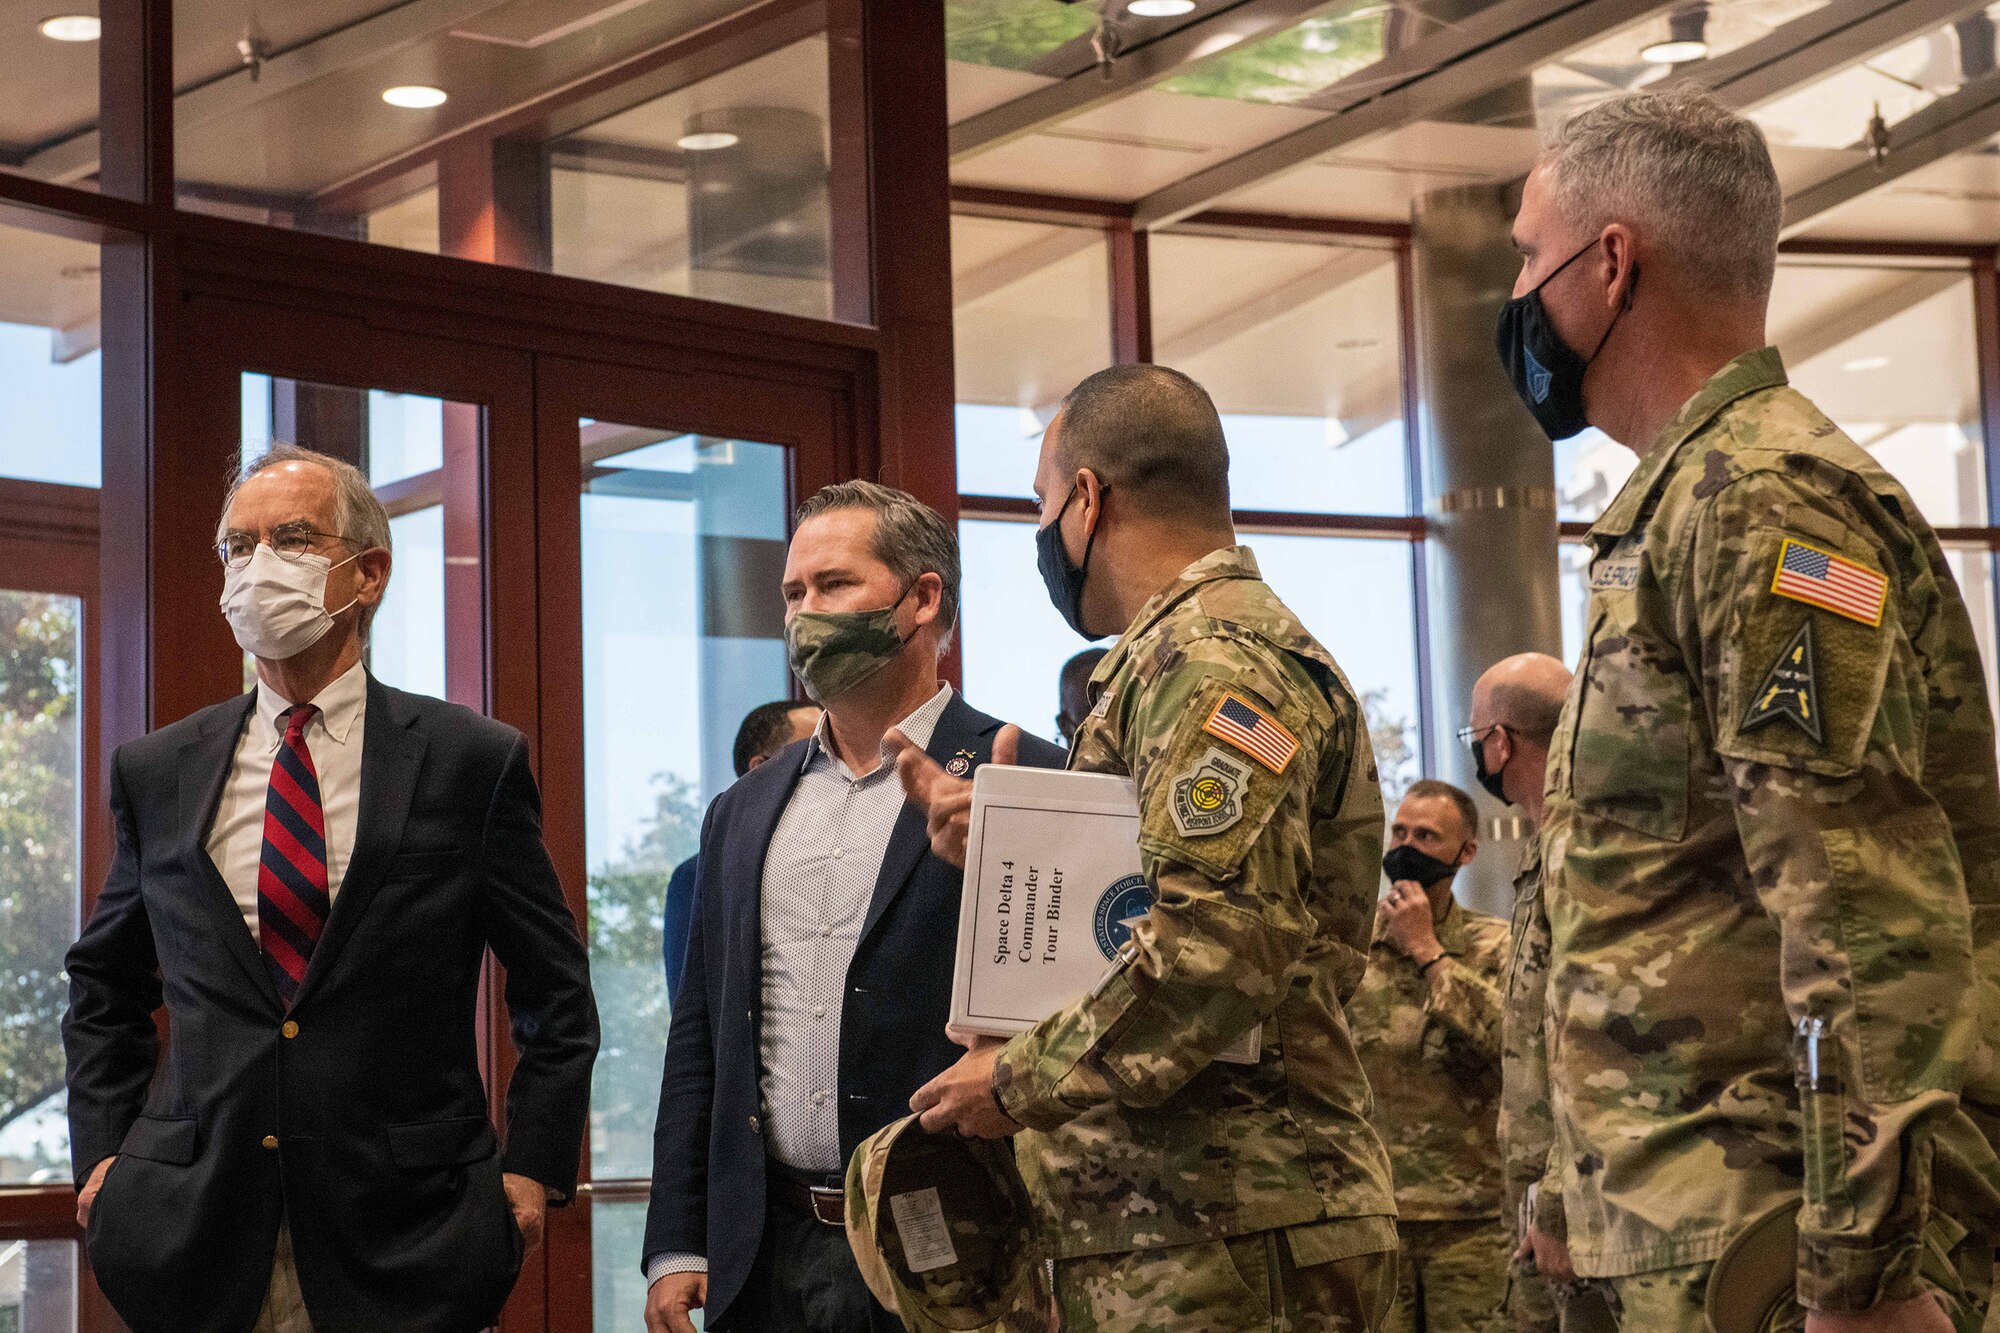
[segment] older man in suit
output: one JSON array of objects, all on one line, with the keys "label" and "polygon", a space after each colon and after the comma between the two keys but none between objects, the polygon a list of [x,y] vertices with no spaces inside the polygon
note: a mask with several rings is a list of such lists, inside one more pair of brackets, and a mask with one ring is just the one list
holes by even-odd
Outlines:
[{"label": "older man in suit", "polygon": [[783,580],[791,666],[826,712],[812,738],[788,747],[716,798],[702,834],[695,918],[666,1054],[644,1258],[650,1286],[646,1322],[651,1333],[691,1333],[690,1309],[701,1308],[715,1333],[897,1333],[902,1325],[868,1295],[845,1238],[841,1171],[859,1140],[907,1112],[908,1096],[960,1054],[945,1034],[963,872],[932,855],[923,812],[906,804],[893,757],[904,742],[921,747],[956,776],[988,761],[1058,766],[1062,752],[968,707],[937,674],[956,619],[960,578],[956,540],[940,516],[908,495],[869,482],[849,482],[820,491],[800,510]]},{"label": "older man in suit", "polygon": [[[494,1321],[542,1227],[545,1203],[573,1193],[599,1031],[584,948],[541,839],[538,797],[522,735],[466,709],[382,686],[362,665],[367,628],[391,574],[388,519],[358,469],[307,451],[281,446],[248,466],[228,496],[217,545],[226,570],[221,609],[257,666],[257,688],[121,747],[109,773],[117,855],[90,922],[66,959],[73,992],[64,1026],[70,1129],[90,1259],[100,1286],[135,1333],[477,1330]],[[508,1090],[505,1147],[488,1118],[476,1041],[480,971],[488,946],[503,965],[518,1059]],[[172,1053],[161,1061],[153,1014],[168,1012]]]}]

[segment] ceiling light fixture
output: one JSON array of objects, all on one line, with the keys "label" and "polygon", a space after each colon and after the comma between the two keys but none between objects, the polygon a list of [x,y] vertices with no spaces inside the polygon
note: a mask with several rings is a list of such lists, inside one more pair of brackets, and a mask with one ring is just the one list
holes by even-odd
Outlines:
[{"label": "ceiling light fixture", "polygon": [[1640,55],[1644,61],[1654,64],[1673,64],[1684,63],[1704,58],[1708,52],[1707,42],[1699,40],[1670,40],[1649,45],[1641,50]]},{"label": "ceiling light fixture", "polygon": [[98,40],[101,35],[101,19],[91,15],[58,15],[43,19],[38,25],[38,29],[43,36],[53,40],[65,42],[88,42]]},{"label": "ceiling light fixture", "polygon": [[691,133],[681,136],[676,142],[676,146],[682,150],[695,152],[714,151],[732,147],[740,142],[739,135],[725,131],[708,131]]},{"label": "ceiling light fixture", "polygon": [[1167,18],[1185,15],[1196,8],[1195,0],[1130,0],[1125,12],[1133,16],[1143,18]]},{"label": "ceiling light fixture", "polygon": [[1877,355],[1858,358],[1844,363],[1842,369],[1846,372],[1861,372],[1885,368],[1891,364],[1891,358],[1883,355]]},{"label": "ceiling light fixture", "polygon": [[439,88],[426,85],[403,85],[389,88],[381,93],[382,100],[389,105],[406,109],[428,109],[443,105],[448,99],[447,93]]}]

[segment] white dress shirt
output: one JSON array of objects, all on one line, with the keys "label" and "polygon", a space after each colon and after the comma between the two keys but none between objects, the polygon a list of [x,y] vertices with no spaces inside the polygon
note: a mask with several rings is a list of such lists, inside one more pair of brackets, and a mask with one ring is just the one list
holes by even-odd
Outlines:
[{"label": "white dress shirt", "polygon": [[[258,932],[258,876],[262,853],[267,793],[276,753],[285,733],[281,716],[294,704],[260,681],[254,706],[245,724],[205,848],[237,903],[254,938]],[[329,899],[338,894],[354,845],[359,803],[367,677],[359,662],[309,701],[319,709],[303,735],[318,779],[326,840]]]},{"label": "white dress shirt", "polygon": [[[844,1170],[838,1131],[838,1072],[841,1013],[847,976],[884,862],[888,841],[906,802],[889,745],[883,743],[877,768],[858,778],[827,744],[831,719],[824,714],[808,746],[798,782],[773,832],[764,863],[761,890],[761,943],[760,1088],[767,1153],[801,1171],[835,1173]],[[947,685],[894,727],[919,748],[926,748],[954,691]],[[651,1255],[645,1267],[649,1284],[670,1273],[707,1270],[705,1256],[681,1253]]]}]

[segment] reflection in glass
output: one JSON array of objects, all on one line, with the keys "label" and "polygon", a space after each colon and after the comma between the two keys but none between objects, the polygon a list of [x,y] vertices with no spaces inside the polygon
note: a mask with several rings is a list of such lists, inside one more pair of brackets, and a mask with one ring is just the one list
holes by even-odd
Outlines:
[{"label": "reflection in glass", "polygon": [[77,1246],[71,1240],[0,1240],[0,1331],[7,1333],[74,1333],[76,1321]]},{"label": "reflection in glass", "polygon": [[[0,589],[0,974],[8,983],[0,989],[0,1185],[69,1183],[70,1167],[60,1023],[69,999],[62,958],[78,929],[81,819],[79,806],[82,607],[79,598]],[[5,1263],[0,1263],[0,1320],[6,1308]],[[25,1265],[27,1258],[17,1251],[12,1262]]]},{"label": "reflection in glass", "polygon": [[43,5],[15,4],[0,6],[0,49],[7,95],[0,103],[0,171],[85,190],[101,190],[95,141],[100,115],[100,27],[95,0],[63,8],[53,0]]},{"label": "reflection in glass", "polygon": [[1983,526],[1987,521],[1980,392],[1971,276],[1961,268],[1791,261],[1779,267],[1768,324],[1793,383],[1903,484],[1930,522],[1939,526]]},{"label": "reflection in glass", "polygon": [[820,318],[832,314],[827,59],[825,37],[816,35],[599,121],[551,145],[549,171],[554,272]]},{"label": "reflection in glass", "polygon": [[[584,651],[586,845],[592,974],[605,1029],[592,1087],[591,1174],[594,1179],[647,1178],[668,1017],[660,934],[664,891],[673,868],[695,853],[705,806],[733,779],[731,743],[749,709],[788,694],[781,583],[786,541],[787,452],[771,445],[588,421],[579,427],[584,482],[580,501]],[[632,1267],[637,1245],[600,1255],[599,1270]]]},{"label": "reflection in glass", "polygon": [[1029,497],[1043,429],[1070,388],[1111,361],[1108,260],[1101,230],[957,215],[952,218],[956,359],[958,486],[961,493]]},{"label": "reflection in glass", "polygon": [[1062,0],[946,0],[945,7],[947,59],[1016,70],[1039,69],[1039,61],[1061,48],[1089,37],[1097,18],[1090,6],[1070,4]]},{"label": "reflection in glass", "polygon": [[0,270],[7,278],[0,286],[0,476],[91,487],[99,485],[101,470],[101,370],[99,300],[99,250],[97,245],[0,225]]},{"label": "reflection in glass", "polygon": [[1970,616],[1982,661],[1990,704],[2000,711],[2000,667],[1995,658],[1996,618],[1995,558],[1989,551],[1975,548],[1947,548],[1946,556]]},{"label": "reflection in glass", "polygon": [[1865,140],[1871,120],[1877,113],[1891,129],[1934,102],[1991,73],[1995,66],[1995,17],[2000,5],[1931,30],[1858,63],[1841,68],[1750,112],[1774,145],[1836,149],[1854,148]]},{"label": "reflection in glass", "polygon": [[1548,127],[1583,107],[1619,93],[1651,87],[1700,61],[1731,53],[1822,7],[1828,0],[1699,0],[1664,8],[1536,69],[1533,76],[1534,123]]},{"label": "reflection in glass", "polygon": [[1154,237],[1151,255],[1156,362],[1184,371],[1203,385],[1217,403],[1230,447],[1232,504],[1238,509],[1371,514],[1409,513],[1407,457],[1404,442],[1396,259],[1392,252],[1379,249],[1165,234]]},{"label": "reflection in glass", "polygon": [[1277,104],[1299,103],[1385,56],[1393,39],[1409,40],[1407,13],[1399,15],[1396,6],[1381,0],[1347,0],[1341,5],[1269,37],[1228,50],[1159,85],[1166,92]]}]

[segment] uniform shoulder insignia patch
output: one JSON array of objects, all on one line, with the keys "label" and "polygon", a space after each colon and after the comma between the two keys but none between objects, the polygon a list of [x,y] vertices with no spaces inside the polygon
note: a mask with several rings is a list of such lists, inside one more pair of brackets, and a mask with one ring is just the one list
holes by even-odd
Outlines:
[{"label": "uniform shoulder insignia patch", "polygon": [[1203,724],[1203,732],[1224,741],[1247,754],[1274,774],[1282,774],[1301,745],[1292,733],[1256,706],[1234,691],[1224,693]]},{"label": "uniform shoulder insignia patch", "polygon": [[1889,581],[1882,573],[1845,557],[1791,537],[1784,538],[1770,590],[1777,595],[1820,608],[1872,627],[1880,625]]},{"label": "uniform shoulder insignia patch", "polygon": [[1811,620],[1808,616],[1788,641],[1768,671],[1739,726],[1740,731],[1747,732],[1779,718],[1788,719],[1816,743],[1824,744]]},{"label": "uniform shoulder insignia patch", "polygon": [[1243,816],[1242,796],[1252,772],[1248,764],[1211,746],[1194,767],[1174,779],[1171,808],[1175,824],[1183,837],[1201,837],[1217,834],[1236,824]]}]

